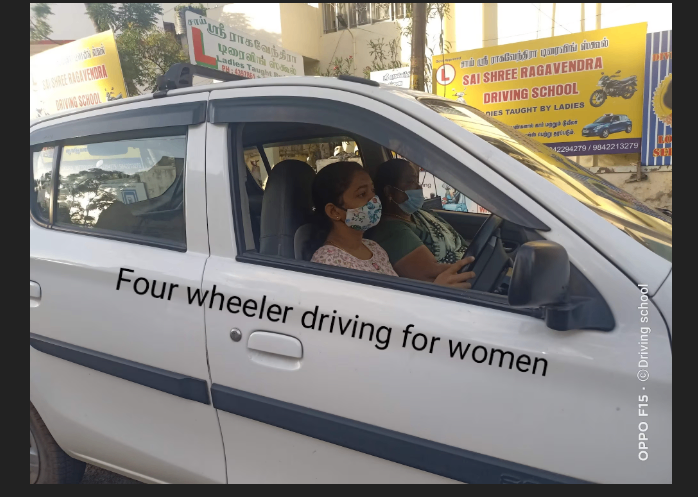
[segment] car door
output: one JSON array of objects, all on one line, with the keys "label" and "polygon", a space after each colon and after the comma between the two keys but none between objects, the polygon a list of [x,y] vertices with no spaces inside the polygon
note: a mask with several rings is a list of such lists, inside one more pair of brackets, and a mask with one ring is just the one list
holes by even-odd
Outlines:
[{"label": "car door", "polygon": [[611,133],[615,133],[621,131],[622,125],[622,124],[621,120],[619,116],[615,116],[612,118],[611,129]]},{"label": "car door", "polygon": [[[213,403],[219,412],[230,482],[498,482],[502,483],[670,481],[670,367],[668,343],[660,321],[656,323],[656,407],[654,423],[657,456],[646,462],[638,461],[637,450],[637,287],[569,227],[467,151],[400,109],[351,92],[351,86],[337,88],[277,87],[212,91],[207,134],[207,178],[210,257],[204,274],[201,306],[205,308]],[[485,207],[566,247],[571,261],[602,294],[615,317],[614,330],[550,330],[535,310],[516,311],[496,296],[477,292],[458,292],[424,283],[260,254],[252,241],[244,189],[243,126],[247,123],[294,121],[340,127],[348,134],[364,136],[420,164],[431,164],[434,173]]]},{"label": "car door", "polygon": [[110,107],[47,121],[30,128],[32,168],[30,172],[31,215],[30,224],[30,399],[60,446],[71,456],[147,482],[225,482],[224,456],[216,414],[210,402],[203,310],[188,304],[186,289],[199,287],[208,252],[205,204],[205,107],[208,94],[202,93]]}]

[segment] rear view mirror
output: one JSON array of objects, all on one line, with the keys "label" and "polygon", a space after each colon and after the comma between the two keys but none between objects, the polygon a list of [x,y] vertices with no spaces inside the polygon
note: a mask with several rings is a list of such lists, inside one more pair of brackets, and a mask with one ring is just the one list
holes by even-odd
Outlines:
[{"label": "rear view mirror", "polygon": [[546,241],[534,241],[526,243],[520,247],[517,253],[508,294],[509,305],[513,307],[540,307],[563,303],[566,299],[570,275],[570,265],[566,250],[560,245],[554,242]]}]

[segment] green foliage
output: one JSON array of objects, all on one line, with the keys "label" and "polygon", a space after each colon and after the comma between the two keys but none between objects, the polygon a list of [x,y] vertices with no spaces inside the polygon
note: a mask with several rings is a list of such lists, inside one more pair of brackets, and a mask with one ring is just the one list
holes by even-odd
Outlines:
[{"label": "green foliage", "polygon": [[38,41],[48,39],[48,37],[53,32],[47,20],[48,16],[53,15],[49,3],[38,3],[36,4],[30,4],[30,41]]},{"label": "green foliage", "polygon": [[398,38],[391,40],[386,44],[383,37],[375,41],[370,39],[368,43],[370,48],[369,55],[373,57],[372,65],[364,67],[363,74],[366,79],[370,79],[370,72],[375,71],[379,71],[403,67],[400,57],[400,39]]},{"label": "green foliage", "polygon": [[207,12],[207,8],[202,4],[200,3],[196,5],[194,4],[181,4],[177,5],[174,9],[175,11],[179,11],[191,8],[197,10],[195,11],[200,12],[200,15],[206,16]]},{"label": "green foliage", "polygon": [[85,4],[88,15],[99,32],[106,31],[110,29],[116,33],[124,30],[128,28],[147,29],[151,27],[157,20],[157,16],[162,14],[162,9],[160,5],[156,3],[126,3],[122,4],[104,3],[89,3]]},{"label": "green foliage", "polygon": [[334,77],[345,74],[353,74],[353,69],[355,65],[352,55],[346,58],[336,57],[334,59],[330,64],[327,70],[323,74],[318,70],[317,74],[321,76],[330,77]]},{"label": "green foliage", "polygon": [[[450,3],[427,3],[427,25],[431,21],[438,19],[440,24],[440,31],[438,39],[435,44],[430,45],[428,37],[425,40],[425,67],[424,76],[425,90],[431,89],[432,67],[432,60],[435,53],[442,54],[451,52],[452,44],[444,39],[444,19],[451,19]],[[413,27],[412,16],[412,4],[407,4],[406,16],[409,20],[407,25],[402,31],[402,35],[406,37],[409,45],[411,43]]]},{"label": "green foliage", "polygon": [[181,62],[188,62],[188,58],[182,50],[181,46],[174,37],[155,27],[147,29],[130,28],[126,30],[117,37],[116,41],[125,82],[129,95],[136,95],[140,93],[137,87],[145,87],[146,91],[155,91],[157,76],[164,74],[171,65]]},{"label": "green foliage", "polygon": [[139,95],[139,87],[151,91],[156,90],[156,79],[172,65],[179,62],[188,62],[188,58],[175,38],[155,26],[158,16],[163,13],[160,5],[155,3],[127,3],[123,4],[85,4],[89,16],[98,32],[110,30],[114,31],[118,51],[125,83],[129,95]]}]

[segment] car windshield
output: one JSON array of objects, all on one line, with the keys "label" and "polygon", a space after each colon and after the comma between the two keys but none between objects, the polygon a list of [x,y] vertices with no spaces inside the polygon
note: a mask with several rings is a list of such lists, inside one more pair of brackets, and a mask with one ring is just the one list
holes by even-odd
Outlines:
[{"label": "car windshield", "polygon": [[418,101],[468,131],[498,148],[576,199],[588,206],[603,218],[649,249],[671,262],[672,232],[672,223],[670,218],[640,202],[631,195],[551,149],[474,108],[448,100],[431,97],[421,97]]},{"label": "car windshield", "polygon": [[599,124],[607,123],[611,122],[612,119],[611,116],[603,116],[601,117],[594,122],[597,123],[601,123]]}]

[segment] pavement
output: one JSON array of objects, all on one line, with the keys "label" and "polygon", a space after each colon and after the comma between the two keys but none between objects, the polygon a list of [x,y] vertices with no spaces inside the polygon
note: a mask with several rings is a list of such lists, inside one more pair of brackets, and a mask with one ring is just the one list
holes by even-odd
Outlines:
[{"label": "pavement", "polygon": [[136,481],[101,468],[87,464],[86,469],[81,484],[142,484],[142,482]]}]

